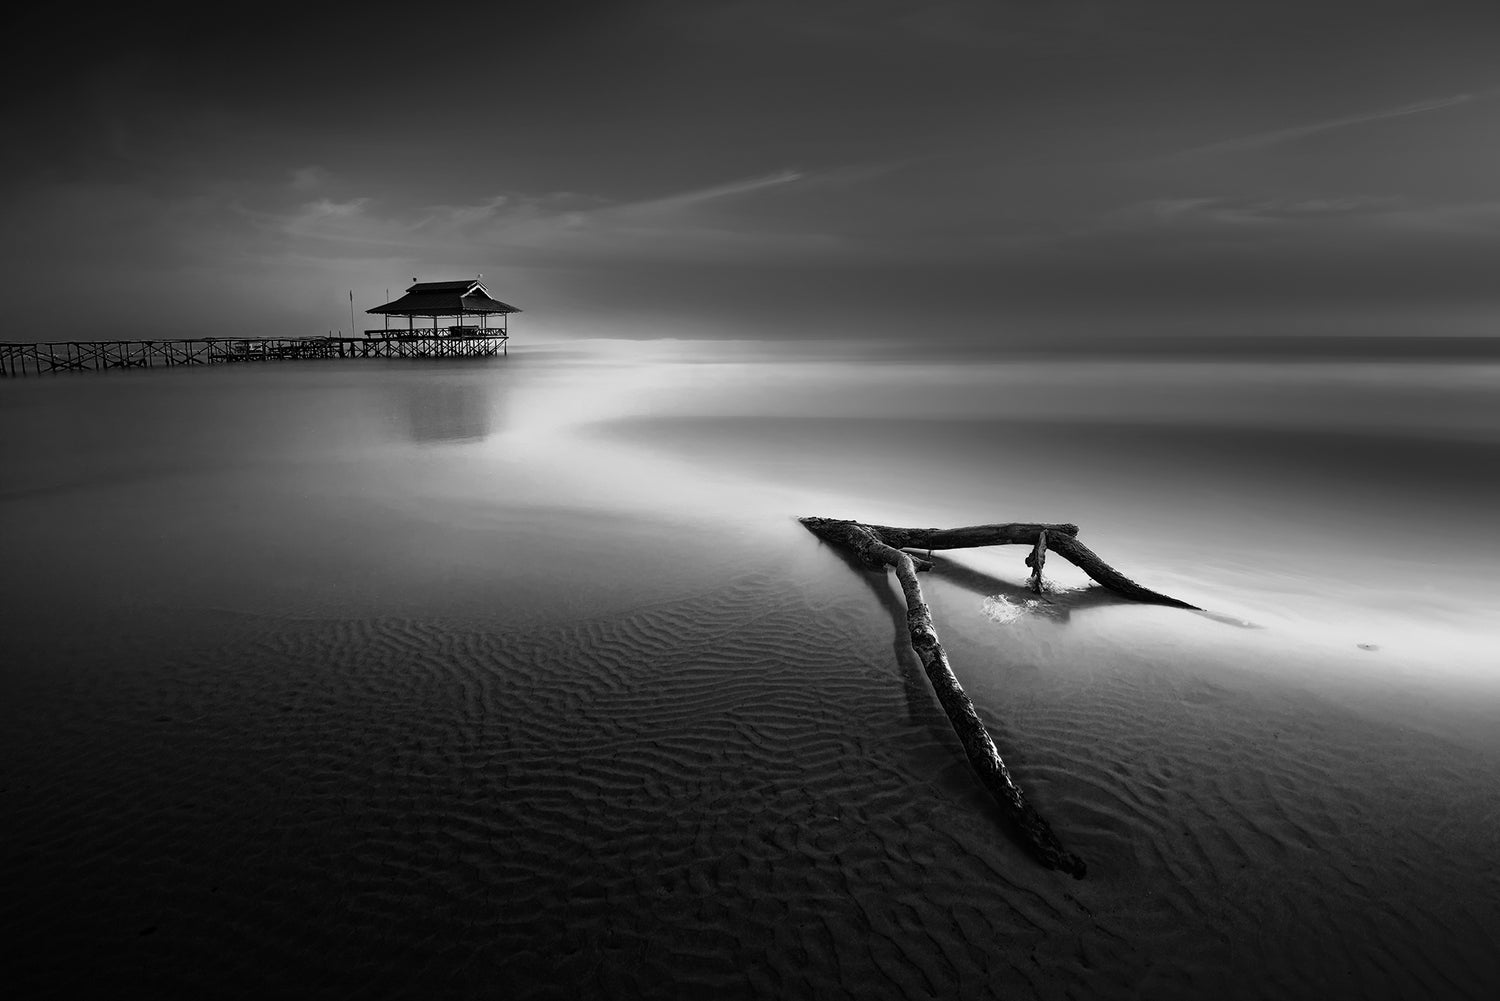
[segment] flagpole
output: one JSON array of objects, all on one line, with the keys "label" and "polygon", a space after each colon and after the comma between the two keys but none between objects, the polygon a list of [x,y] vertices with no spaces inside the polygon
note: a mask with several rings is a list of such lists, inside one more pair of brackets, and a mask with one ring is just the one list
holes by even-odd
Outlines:
[{"label": "flagpole", "polygon": [[350,336],[352,339],[354,332],[354,311],[352,289],[349,291],[350,311],[351,321]]}]

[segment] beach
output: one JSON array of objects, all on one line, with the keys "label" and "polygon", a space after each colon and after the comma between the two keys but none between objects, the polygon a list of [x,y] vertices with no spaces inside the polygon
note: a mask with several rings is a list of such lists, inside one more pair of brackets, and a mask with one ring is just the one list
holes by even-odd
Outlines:
[{"label": "beach", "polygon": [[[1500,476],[1500,368],[1493,363],[935,361],[827,345],[576,342],[465,363],[295,363],[18,380],[0,387],[6,667],[0,673],[7,934],[27,996],[61,995],[87,983],[176,995],[615,997],[1486,997],[1500,979],[1500,804],[1492,792],[1500,755],[1500,559],[1486,521]],[[822,544],[795,522],[803,514],[935,527],[1008,521],[1076,522],[1085,543],[1132,578],[1207,611],[1145,606],[1110,595],[1054,558],[1049,594],[1028,593],[1023,547],[944,554],[922,583],[955,670],[1020,785],[1089,872],[1081,881],[1038,867],[975,779],[907,641],[900,589]]]}]

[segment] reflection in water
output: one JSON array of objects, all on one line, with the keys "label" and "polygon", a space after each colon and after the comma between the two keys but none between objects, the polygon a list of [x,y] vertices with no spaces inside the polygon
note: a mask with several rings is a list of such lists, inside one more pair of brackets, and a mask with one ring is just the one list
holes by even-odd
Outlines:
[{"label": "reflection in water", "polygon": [[1069,623],[1073,612],[1090,608],[1135,604],[1130,600],[1093,583],[1077,587],[1063,586],[1044,575],[1044,595],[1037,596],[1027,585],[1006,580],[946,558],[938,553],[928,557],[934,565],[931,575],[982,597],[982,612],[989,620],[1003,625],[1013,623],[1028,615],[1043,616],[1060,623]]},{"label": "reflection in water", "polygon": [[418,443],[480,441],[488,437],[492,429],[492,401],[490,397],[491,384],[465,379],[442,379],[404,382],[402,388],[411,438]]},{"label": "reflection in water", "polygon": [[1234,616],[1196,608],[1193,613],[1202,617],[1218,623],[1244,629],[1260,629],[1265,628],[1254,622]]},{"label": "reflection in water", "polygon": [[895,663],[900,666],[908,720],[911,724],[927,728],[935,736],[947,734],[949,725],[943,717],[933,712],[933,698],[924,668],[911,645],[905,601],[892,584],[892,577],[884,570],[873,572],[851,553],[841,548],[824,547],[867,584],[890,618],[892,626],[892,652]]}]

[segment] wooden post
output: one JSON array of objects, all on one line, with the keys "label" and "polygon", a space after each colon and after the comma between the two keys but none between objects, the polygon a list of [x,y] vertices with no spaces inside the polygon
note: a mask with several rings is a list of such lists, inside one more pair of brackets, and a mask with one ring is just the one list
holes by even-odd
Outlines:
[{"label": "wooden post", "polygon": [[1026,563],[1033,568],[1030,583],[1031,590],[1037,594],[1041,594],[1043,589],[1042,574],[1047,548],[1047,533],[1045,529],[1040,529],[1031,555],[1027,558]]}]

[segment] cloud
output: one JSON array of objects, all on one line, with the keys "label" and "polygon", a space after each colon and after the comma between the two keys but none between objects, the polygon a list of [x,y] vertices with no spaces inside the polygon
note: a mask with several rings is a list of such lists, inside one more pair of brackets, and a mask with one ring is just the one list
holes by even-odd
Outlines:
[{"label": "cloud", "polygon": [[670,30],[713,41],[755,39],[771,45],[790,39],[831,48],[884,52],[898,46],[908,57],[923,49],[945,54],[962,50],[1053,53],[1104,40],[1150,46],[1164,34],[1158,29],[1145,29],[1129,11],[1122,15],[1111,4],[1092,0],[1049,0],[1046,4],[989,0],[791,0],[733,0],[707,4],[702,1],[677,5],[667,14]]},{"label": "cloud", "polygon": [[614,203],[565,191],[536,196],[515,194],[499,195],[469,204],[427,206],[412,212],[382,206],[370,197],[340,201],[318,198],[261,218],[261,227],[308,254],[321,251],[331,257],[407,255],[420,258],[436,255],[555,264],[613,259],[694,261],[757,258],[795,252],[822,252],[837,242],[825,234],[770,229],[754,214],[737,209],[737,201],[803,181],[805,173],[790,169],[647,199]]},{"label": "cloud", "polygon": [[1500,233],[1500,200],[1417,201],[1411,198],[1357,195],[1353,196],[1238,198],[1226,196],[1200,197],[1165,197],[1146,200],[1107,213],[1097,227],[1076,231],[1070,236],[1088,238],[1094,235],[1159,232],[1221,236],[1264,234],[1306,237],[1339,233],[1379,241],[1404,233],[1408,239],[1421,235],[1442,238],[1494,240]]},{"label": "cloud", "polygon": [[1500,235],[1500,201],[1482,201],[1476,201],[1394,206],[1389,212],[1381,214],[1376,221],[1392,229],[1450,237],[1478,237],[1484,240],[1492,253],[1496,248],[1493,240]]},{"label": "cloud", "polygon": [[652,200],[648,200],[620,206],[608,211],[639,215],[673,211],[781,186],[803,179],[805,175],[799,171],[788,169],[764,176],[744,179]]},{"label": "cloud", "polygon": [[1406,104],[1377,111],[1343,117],[1289,128],[1258,133],[1197,147],[1181,152],[1177,156],[1205,156],[1269,148],[1313,135],[1363,124],[1438,111],[1477,100],[1477,95],[1464,93],[1444,98]]},{"label": "cloud", "polygon": [[1387,213],[1400,205],[1398,199],[1370,196],[1237,198],[1214,196],[1210,197],[1166,197],[1147,200],[1110,213],[1106,221],[1110,228],[1187,228],[1268,227],[1333,219],[1369,218]]},{"label": "cloud", "polygon": [[292,169],[290,185],[296,191],[309,191],[317,189],[325,185],[329,179],[329,172],[317,164],[312,164]]}]

